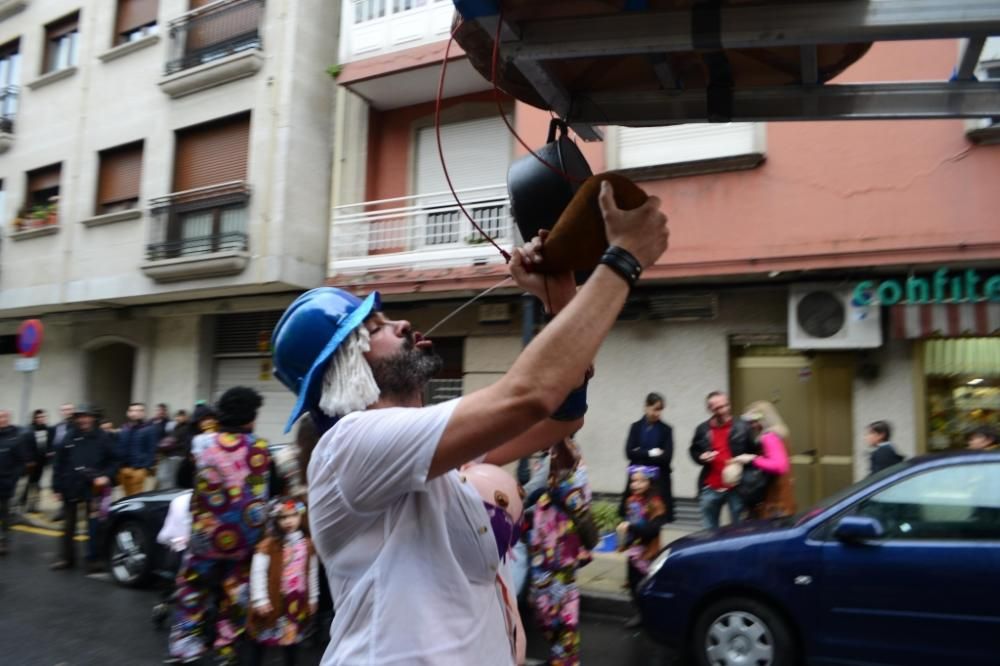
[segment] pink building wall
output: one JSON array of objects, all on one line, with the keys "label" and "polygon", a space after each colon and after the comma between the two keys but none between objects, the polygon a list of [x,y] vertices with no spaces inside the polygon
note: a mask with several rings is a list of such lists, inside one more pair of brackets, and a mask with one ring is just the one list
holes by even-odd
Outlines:
[{"label": "pink building wall", "polygon": [[[753,170],[644,182],[641,186],[662,198],[671,222],[671,247],[649,277],[672,277],[743,274],[809,268],[949,262],[1000,258],[1000,146],[976,146],[967,141],[962,120],[772,123],[767,125],[766,162]],[[368,173],[369,200],[409,194],[413,122],[434,112],[432,103],[372,115]],[[840,82],[895,80],[947,79],[959,53],[956,41],[880,44],[841,77]],[[519,133],[532,146],[543,144],[550,115],[518,102],[515,123]],[[604,144],[583,145],[594,171],[605,169]],[[448,105],[492,100],[491,92],[448,100]]]}]

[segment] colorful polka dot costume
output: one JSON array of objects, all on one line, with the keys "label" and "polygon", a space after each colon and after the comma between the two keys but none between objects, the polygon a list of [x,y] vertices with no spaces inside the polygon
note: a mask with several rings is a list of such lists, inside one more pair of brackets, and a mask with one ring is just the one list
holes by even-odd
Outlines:
[{"label": "colorful polka dot costume", "polygon": [[262,537],[267,515],[268,476],[270,463],[267,442],[252,435],[236,433],[221,433],[213,435],[215,441],[201,455],[191,504],[192,526],[191,552],[199,556],[214,559],[245,560],[250,558],[254,548]]}]

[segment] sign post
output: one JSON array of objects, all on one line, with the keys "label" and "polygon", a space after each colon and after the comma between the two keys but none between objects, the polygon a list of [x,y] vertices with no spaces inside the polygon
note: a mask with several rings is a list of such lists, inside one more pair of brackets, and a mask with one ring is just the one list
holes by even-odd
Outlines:
[{"label": "sign post", "polygon": [[17,348],[22,357],[15,359],[15,370],[23,373],[21,408],[20,412],[23,419],[22,423],[30,426],[30,404],[33,376],[40,364],[38,355],[43,339],[44,328],[40,320],[31,319],[25,321],[19,326],[17,334]]}]

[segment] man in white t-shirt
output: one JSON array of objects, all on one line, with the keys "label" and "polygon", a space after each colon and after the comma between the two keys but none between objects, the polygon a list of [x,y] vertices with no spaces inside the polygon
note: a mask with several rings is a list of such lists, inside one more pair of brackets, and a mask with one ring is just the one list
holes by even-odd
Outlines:
[{"label": "man in white t-shirt", "polygon": [[655,197],[634,211],[619,211],[609,185],[605,184],[600,201],[610,248],[579,293],[570,273],[544,276],[532,268],[542,265],[540,238],[514,251],[509,270],[519,286],[540,298],[555,317],[496,384],[443,404],[424,407],[421,399],[426,382],[441,368],[430,341],[411,331],[409,322],[389,320],[380,310],[377,292],[362,300],[336,288],[315,289],[298,298],[283,315],[272,340],[276,376],[299,396],[288,427],[308,411],[323,434],[308,466],[310,524],[315,545],[326,569],[336,613],[323,665],[509,666],[516,661],[513,591],[500,573],[498,550],[483,501],[457,469],[476,460],[503,465],[545,448],[580,428],[586,407],[586,376],[599,347],[613,325],[640,270],[656,261],[667,246],[666,220]]}]

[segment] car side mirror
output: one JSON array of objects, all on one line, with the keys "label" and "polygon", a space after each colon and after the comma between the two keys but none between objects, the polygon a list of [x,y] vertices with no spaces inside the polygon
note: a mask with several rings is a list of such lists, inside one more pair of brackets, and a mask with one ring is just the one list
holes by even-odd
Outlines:
[{"label": "car side mirror", "polygon": [[853,543],[884,538],[885,531],[880,521],[875,518],[864,516],[845,516],[837,525],[833,533],[835,538],[843,542]]}]

